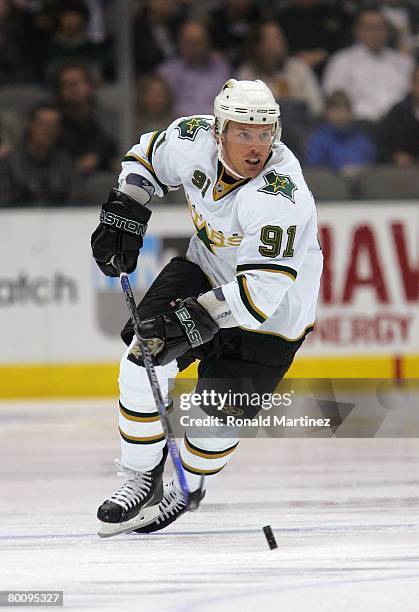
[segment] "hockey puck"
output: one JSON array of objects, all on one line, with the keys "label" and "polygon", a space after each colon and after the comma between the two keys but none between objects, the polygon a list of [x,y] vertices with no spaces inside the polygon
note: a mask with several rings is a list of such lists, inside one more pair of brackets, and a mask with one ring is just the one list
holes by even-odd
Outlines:
[{"label": "hockey puck", "polygon": [[263,527],[263,531],[267,541],[270,549],[272,550],[278,548],[278,546],[274,535],[272,529],[270,525],[268,525]]}]

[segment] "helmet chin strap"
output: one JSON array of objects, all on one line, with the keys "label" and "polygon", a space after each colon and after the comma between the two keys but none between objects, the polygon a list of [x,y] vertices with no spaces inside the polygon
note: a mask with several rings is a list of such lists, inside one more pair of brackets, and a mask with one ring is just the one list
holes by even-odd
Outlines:
[{"label": "helmet chin strap", "polygon": [[234,170],[228,165],[223,156],[222,146],[222,142],[221,137],[218,137],[217,145],[218,153],[218,157],[221,163],[231,176],[236,177],[240,179],[245,179],[250,178],[244,176],[240,174],[236,171]]}]

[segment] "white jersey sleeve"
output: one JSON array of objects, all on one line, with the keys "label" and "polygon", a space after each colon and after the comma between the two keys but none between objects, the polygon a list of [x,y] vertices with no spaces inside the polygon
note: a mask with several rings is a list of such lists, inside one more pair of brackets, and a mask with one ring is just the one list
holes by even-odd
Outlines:
[{"label": "white jersey sleeve", "polygon": [[169,191],[178,189],[182,182],[179,173],[178,161],[182,158],[179,154],[180,141],[176,127],[185,118],[180,118],[171,124],[166,130],[147,133],[142,135],[139,142],[130,149],[122,160],[122,170],[119,176],[119,187],[129,174],[135,174],[146,178],[154,189],[153,195],[164,197]]},{"label": "white jersey sleeve", "polygon": [[238,215],[244,236],[238,251],[236,266],[236,275],[234,280],[222,286],[223,293],[232,313],[240,326],[256,329],[272,316],[292,285],[298,281],[298,274],[311,247],[319,250],[317,239],[317,219],[315,205],[311,194],[305,185],[292,200],[278,194],[271,193],[262,189],[244,189],[238,203]]}]

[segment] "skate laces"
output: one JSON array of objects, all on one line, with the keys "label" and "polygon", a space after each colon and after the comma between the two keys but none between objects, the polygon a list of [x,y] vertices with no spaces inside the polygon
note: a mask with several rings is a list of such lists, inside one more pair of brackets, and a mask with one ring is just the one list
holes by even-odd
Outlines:
[{"label": "skate laces", "polygon": [[122,475],[127,477],[127,480],[119,490],[110,497],[108,501],[115,503],[123,507],[126,511],[130,509],[140,502],[144,500],[150,491],[152,480],[152,476],[151,472],[137,472],[129,470],[119,464],[122,469],[118,471],[118,475]]},{"label": "skate laces", "polygon": [[184,510],[185,506],[182,494],[173,481],[169,483],[164,483],[164,495],[162,500],[160,503],[160,513],[157,519],[157,524],[159,524],[175,514],[179,513]]}]

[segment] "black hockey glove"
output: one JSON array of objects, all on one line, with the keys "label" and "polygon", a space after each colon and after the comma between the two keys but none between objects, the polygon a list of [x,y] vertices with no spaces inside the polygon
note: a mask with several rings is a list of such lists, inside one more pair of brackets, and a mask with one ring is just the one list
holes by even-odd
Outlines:
[{"label": "black hockey glove", "polygon": [[100,215],[100,224],[92,234],[91,243],[93,256],[102,272],[108,276],[114,277],[119,276],[119,272],[112,263],[114,255],[120,254],[120,261],[122,261],[123,271],[129,273],[133,272],[136,268],[139,252],[143,244],[143,240],[151,213],[144,205],[117,189],[111,189],[108,199],[103,205]]},{"label": "black hockey glove", "polygon": [[201,306],[195,298],[188,298],[183,301],[179,300],[173,303],[174,310],[142,321],[140,325],[140,331],[142,338],[146,339],[157,365],[165,365],[184,354],[187,350],[201,345],[211,340],[219,330],[217,325],[205,308]]}]

